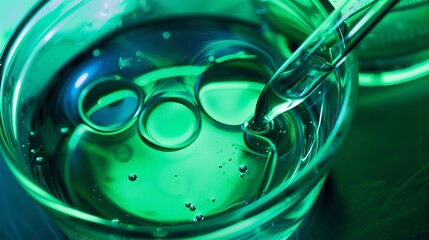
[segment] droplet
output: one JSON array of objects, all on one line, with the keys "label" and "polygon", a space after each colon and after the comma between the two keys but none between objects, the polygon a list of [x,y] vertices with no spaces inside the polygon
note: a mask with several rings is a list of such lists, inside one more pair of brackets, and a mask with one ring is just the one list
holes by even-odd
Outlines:
[{"label": "droplet", "polygon": [[185,207],[189,208],[191,205],[191,203],[185,203]]},{"label": "droplet", "polygon": [[64,127],[60,129],[61,134],[64,136],[68,136],[70,132],[69,128],[65,127]]},{"label": "droplet", "polygon": [[99,49],[94,49],[92,53],[93,55],[93,56],[97,57],[100,56],[101,52]]},{"label": "droplet", "polygon": [[197,208],[193,205],[192,205],[188,208],[192,211],[195,211],[196,209]]},{"label": "droplet", "polygon": [[120,220],[118,219],[114,219],[110,222],[113,222],[111,223],[117,225],[120,224]]},{"label": "droplet", "polygon": [[197,214],[196,216],[196,220],[199,222],[202,222],[200,221],[204,220],[204,216],[201,214]]},{"label": "droplet", "polygon": [[239,171],[243,173],[246,172],[248,168],[246,167],[248,166],[242,165],[239,166]]},{"label": "droplet", "polygon": [[137,174],[133,173],[128,175],[128,179],[131,181],[135,181],[137,178]]},{"label": "droplet", "polygon": [[168,32],[163,32],[162,37],[167,40],[171,38],[171,34]]},{"label": "droplet", "polygon": [[37,157],[36,159],[36,163],[39,165],[43,165],[45,161],[43,157]]},{"label": "droplet", "polygon": [[168,232],[164,230],[163,229],[158,227],[153,233],[153,236],[157,238],[163,238],[167,236],[168,234]]},{"label": "droplet", "polygon": [[141,57],[139,58],[144,57],[145,53],[139,50],[137,51],[135,52],[137,53],[135,53],[137,57]]},{"label": "droplet", "polygon": [[117,160],[121,162],[125,162],[129,161],[132,156],[133,152],[132,148],[127,144],[120,144],[118,147],[113,150],[113,153]]},{"label": "droplet", "polygon": [[213,56],[209,56],[207,59],[207,60],[209,63],[213,63],[215,61],[215,57]]}]

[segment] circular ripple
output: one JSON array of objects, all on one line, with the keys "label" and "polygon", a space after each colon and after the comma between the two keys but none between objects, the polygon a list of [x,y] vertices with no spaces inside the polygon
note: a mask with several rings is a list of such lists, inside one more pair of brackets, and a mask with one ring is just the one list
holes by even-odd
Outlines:
[{"label": "circular ripple", "polygon": [[131,125],[136,121],[137,117],[141,110],[141,106],[143,95],[138,87],[122,78],[115,76],[101,78],[87,85],[80,94],[78,102],[78,111],[80,116],[85,123],[96,130],[105,131],[116,131],[120,129],[125,128]]},{"label": "circular ripple", "polygon": [[149,100],[145,106],[140,117],[138,126],[140,135],[143,140],[154,146],[162,149],[177,150],[185,147],[191,144],[196,138],[200,129],[200,117],[198,109],[192,101],[188,100],[188,96],[186,94],[174,93],[162,93],[156,95]]}]

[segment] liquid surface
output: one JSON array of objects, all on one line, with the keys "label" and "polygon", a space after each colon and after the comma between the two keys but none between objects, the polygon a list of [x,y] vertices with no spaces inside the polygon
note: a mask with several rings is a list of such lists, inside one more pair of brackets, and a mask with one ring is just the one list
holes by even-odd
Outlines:
[{"label": "liquid surface", "polygon": [[[259,94],[272,74],[287,57],[286,40],[272,32],[238,22],[199,20],[197,21],[180,20],[140,27],[120,34],[101,43],[78,58],[59,74],[56,83],[39,103],[34,119],[34,129],[29,133],[32,139],[29,149],[32,161],[39,168],[38,179],[52,193],[78,209],[110,220],[114,223],[160,223],[183,224],[197,223],[248,205],[279,184],[292,178],[305,164],[302,159],[310,159],[317,148],[318,110],[310,111],[305,107],[297,107],[275,118],[274,134],[259,136],[243,132],[243,124],[252,117]],[[313,103],[312,108],[318,107],[318,103]]]}]

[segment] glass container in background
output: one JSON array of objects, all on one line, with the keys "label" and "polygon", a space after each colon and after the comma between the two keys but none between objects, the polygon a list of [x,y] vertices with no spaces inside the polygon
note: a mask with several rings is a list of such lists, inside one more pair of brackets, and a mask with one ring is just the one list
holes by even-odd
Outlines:
[{"label": "glass container in background", "polygon": [[[363,40],[356,49],[359,63],[359,80],[360,86],[374,87],[375,86],[387,86],[425,78],[429,75],[429,34],[429,0],[401,0],[380,22]],[[339,7],[345,1],[341,0],[329,0],[335,7]]]},{"label": "glass container in background", "polygon": [[70,238],[202,238],[287,238],[297,227],[317,196],[330,167],[330,159],[347,130],[353,108],[357,79],[357,64],[354,57],[350,57],[302,104],[274,119],[276,128],[270,139],[260,136],[250,136],[242,131],[242,125],[251,118],[260,92],[273,73],[326,17],[329,3],[322,1],[254,1],[246,0],[208,3],[196,0],[183,1],[179,4],[168,1],[83,1],[42,1],[21,24],[9,42],[1,58],[1,151],[9,167],[27,192],[43,205]]}]

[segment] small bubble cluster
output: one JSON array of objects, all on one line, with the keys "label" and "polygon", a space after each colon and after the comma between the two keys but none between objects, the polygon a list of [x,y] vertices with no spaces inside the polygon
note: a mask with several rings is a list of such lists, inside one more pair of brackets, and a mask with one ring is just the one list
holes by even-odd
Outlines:
[{"label": "small bubble cluster", "polygon": [[193,220],[192,219],[192,223],[195,223],[193,224],[200,222],[204,220],[204,216],[201,214],[197,214]]},{"label": "small bubble cluster", "polygon": [[195,211],[196,210],[196,206],[192,205],[194,204],[189,203],[185,203],[185,207],[188,208],[189,208],[190,211]]},{"label": "small bubble cluster", "polygon": [[201,214],[197,214],[196,216],[196,220],[199,222],[203,220],[204,218],[205,217]]},{"label": "small bubble cluster", "polygon": [[242,173],[246,172],[248,168],[246,167],[248,166],[242,165],[239,166],[239,171]]}]

